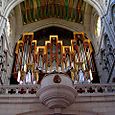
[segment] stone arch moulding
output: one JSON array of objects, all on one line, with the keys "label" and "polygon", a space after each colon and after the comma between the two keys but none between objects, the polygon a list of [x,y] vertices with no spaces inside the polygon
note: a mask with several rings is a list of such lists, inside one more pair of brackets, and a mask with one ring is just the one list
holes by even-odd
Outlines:
[{"label": "stone arch moulding", "polygon": [[[26,25],[22,28],[25,28],[22,30],[26,32],[29,31],[29,32],[38,30],[48,27],[55,26],[59,27],[72,31],[72,32],[77,31],[79,32],[84,31],[83,26],[80,24],[72,22],[68,23],[68,21],[61,19],[62,20],[55,18],[50,18],[42,20],[41,20],[37,22]],[[38,26],[39,24],[39,28]],[[30,27],[31,25],[31,29]]]},{"label": "stone arch moulding", "polygon": [[[33,32],[38,31],[44,28],[52,27],[53,26],[58,27],[69,30],[69,31],[73,32],[77,31],[75,32],[83,32],[84,30],[83,26],[80,24],[72,22],[68,23],[69,22],[65,20],[61,20],[56,18],[49,18],[47,19],[41,20],[37,22],[29,24],[24,26],[22,31],[21,32],[17,34],[16,39],[17,37],[16,41],[18,41],[18,39],[20,39],[21,34],[24,32]],[[39,28],[38,26],[39,24]],[[89,35],[88,37],[90,37]]]}]

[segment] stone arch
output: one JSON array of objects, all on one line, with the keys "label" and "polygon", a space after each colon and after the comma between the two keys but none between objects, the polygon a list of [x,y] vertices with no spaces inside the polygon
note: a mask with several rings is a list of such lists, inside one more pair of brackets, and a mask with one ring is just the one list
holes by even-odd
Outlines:
[{"label": "stone arch", "polygon": [[[37,22],[35,24],[33,23],[30,25],[26,25],[25,27],[27,28],[23,31],[32,31],[33,30],[34,31],[42,29],[46,27],[56,26],[59,27],[64,28],[73,32],[75,31],[79,32],[83,31],[83,26],[80,24],[72,22],[71,21],[69,25],[68,23],[69,22],[64,20],[60,19],[62,20],[55,18],[47,18],[49,19],[45,19]],[[29,26],[31,26],[30,30],[28,30]],[[39,29],[38,26],[37,25],[39,25]]]},{"label": "stone arch", "polygon": [[[58,19],[54,18],[49,18],[47,19],[46,19],[33,23],[30,25],[26,25],[26,28],[25,26],[24,31],[23,29],[21,33],[20,31],[20,33],[17,37],[16,35],[16,39],[15,43],[19,40],[22,35],[22,33],[27,32],[35,32],[45,28],[48,28],[53,26],[62,28],[68,30],[72,32],[83,32],[84,30],[82,25],[77,23],[75,24],[74,22],[70,22],[71,24],[68,23],[68,21]],[[87,37],[91,38],[88,36],[87,36]],[[39,28],[38,26],[39,24]]]},{"label": "stone arch", "polygon": [[[77,23],[72,22],[68,23],[68,21],[64,20],[60,19],[62,20],[55,18],[49,18],[47,19],[41,20],[37,22],[33,23],[29,24],[31,25],[26,25],[23,29],[18,35],[17,37],[16,35],[16,43],[20,38],[22,33],[25,32],[33,32],[38,31],[44,28],[46,28],[54,26],[69,30],[69,31],[73,32],[77,31],[75,32],[83,32],[84,30],[82,25]],[[39,28],[38,26],[39,24]]]}]

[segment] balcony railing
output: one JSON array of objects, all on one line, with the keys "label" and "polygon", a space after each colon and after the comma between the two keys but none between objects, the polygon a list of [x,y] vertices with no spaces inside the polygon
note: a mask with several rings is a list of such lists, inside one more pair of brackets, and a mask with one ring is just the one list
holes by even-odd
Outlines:
[{"label": "balcony railing", "polygon": [[[100,94],[107,93],[115,93],[115,84],[77,84],[75,85],[74,86],[74,87],[76,90],[78,94],[87,94],[102,93]],[[40,85],[10,85],[6,86],[2,85],[1,87],[0,85],[0,95],[11,95],[16,94],[14,95],[19,94],[17,95],[28,94],[35,95],[39,89],[40,87]]]},{"label": "balcony railing", "polygon": [[6,86],[0,86],[0,95],[5,95],[12,94],[10,95],[15,94],[37,94],[35,93],[39,90],[39,86],[41,85],[10,85]]},{"label": "balcony railing", "polygon": [[115,93],[115,84],[77,84],[75,85],[74,86],[74,87],[78,93],[78,94],[81,93],[79,94],[84,94],[91,93],[89,94],[96,93]]}]

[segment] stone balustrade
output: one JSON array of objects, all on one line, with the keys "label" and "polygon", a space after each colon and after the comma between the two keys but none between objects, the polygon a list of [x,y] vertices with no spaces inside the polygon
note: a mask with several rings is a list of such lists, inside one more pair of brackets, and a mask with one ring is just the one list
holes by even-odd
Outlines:
[{"label": "stone balustrade", "polygon": [[[76,90],[78,94],[89,94],[100,93],[104,94],[102,93],[115,93],[115,84],[77,84],[75,85],[74,86],[74,87]],[[19,94],[17,95],[21,94],[19,95],[26,94],[30,94],[35,95],[39,89],[40,87],[40,85],[6,85],[8,86],[4,85],[1,85],[0,88],[0,95],[11,95],[16,94],[14,95]]]},{"label": "stone balustrade", "polygon": [[74,87],[76,90],[78,94],[82,94],[91,93],[89,94],[96,93],[115,93],[115,84],[77,84],[75,85],[74,86]]},{"label": "stone balustrade", "polygon": [[8,86],[4,85],[6,86],[0,86],[0,95],[5,95],[12,94],[10,95],[15,94],[36,94],[36,93],[39,89],[39,85],[12,85]]}]

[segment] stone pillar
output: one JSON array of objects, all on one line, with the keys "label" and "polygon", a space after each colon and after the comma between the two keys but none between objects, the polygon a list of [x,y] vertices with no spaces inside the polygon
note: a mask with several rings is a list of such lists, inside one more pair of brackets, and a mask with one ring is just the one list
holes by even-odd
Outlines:
[{"label": "stone pillar", "polygon": [[6,75],[7,75],[7,52],[5,52],[4,48],[4,44],[5,40],[3,36],[3,34],[0,38],[0,81],[1,83],[0,84],[8,84],[8,79]]},{"label": "stone pillar", "polygon": [[9,84],[11,75],[13,63],[14,58],[13,53],[13,49],[10,48],[12,48],[12,44],[9,44],[8,39],[9,41],[9,37],[6,35],[6,31],[4,31],[3,36],[3,40],[5,48],[4,46],[3,49],[3,50],[5,54],[4,59],[5,63],[4,67],[6,68],[6,72],[4,73],[6,77],[5,78],[5,82],[4,83],[8,85]]},{"label": "stone pillar", "polygon": [[[14,58],[11,53],[12,53],[10,49],[11,49],[11,45],[9,48],[9,44],[7,40],[8,40],[5,29],[6,29],[6,27],[3,31],[2,35],[0,37],[0,76],[1,84],[5,84],[8,85],[10,81],[9,82],[11,75],[12,66],[13,58]],[[9,63],[10,61],[10,65]]]}]

